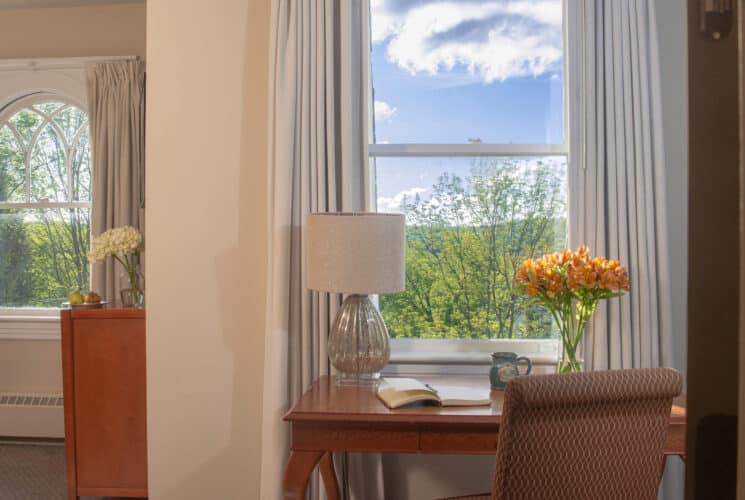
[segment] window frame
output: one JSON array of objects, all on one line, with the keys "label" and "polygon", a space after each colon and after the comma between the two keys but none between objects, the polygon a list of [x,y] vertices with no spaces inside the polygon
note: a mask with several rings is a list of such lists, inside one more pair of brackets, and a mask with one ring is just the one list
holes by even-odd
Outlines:
[{"label": "window frame", "polygon": [[[17,98],[0,108],[0,128],[7,125],[8,120],[21,110],[32,107],[36,104],[52,101],[60,102],[64,105],[49,115],[39,114],[44,117],[44,121],[39,124],[30,141],[32,148],[46,125],[50,125],[71,150],[77,146],[83,126],[77,133],[75,137],[68,143],[62,131],[53,119],[58,114],[68,106],[73,106],[77,108],[88,116],[87,109],[74,100],[67,97],[50,92],[35,92]],[[28,209],[51,208],[91,208],[91,200],[85,201],[72,201],[71,172],[70,168],[71,156],[66,154],[67,180],[67,188],[71,198],[67,201],[61,202],[37,202],[31,201],[30,164],[29,152],[24,150],[25,158],[25,180],[26,202],[10,202],[0,201],[0,209]],[[17,142],[21,142],[19,137],[14,133]]]},{"label": "window frame", "polygon": [[[31,108],[36,104],[52,101],[64,103],[61,107],[50,114],[40,113],[45,118],[38,126],[29,142],[31,150],[45,126],[50,125],[69,148],[66,155],[68,201],[31,201],[30,171],[31,173],[29,150],[24,150],[25,176],[25,202],[12,202],[0,201],[0,210],[80,208],[92,210],[92,184],[89,189],[90,195],[88,201],[72,201],[73,194],[70,164],[72,151],[78,146],[83,126],[69,142],[63,132],[54,121],[54,117],[69,106],[75,107],[86,114],[86,127],[89,119],[87,106],[78,100],[64,94],[51,91],[30,91],[7,101],[0,109],[0,127],[4,126],[20,110]],[[47,340],[59,337],[58,328],[60,307],[0,307],[0,340],[7,339]],[[11,129],[19,146],[25,146],[16,133]]]},{"label": "window frame", "polygon": [[[562,76],[563,143],[557,144],[519,144],[481,143],[459,144],[433,143],[373,143],[374,117],[373,106],[374,86],[372,70],[368,79],[368,116],[370,121],[367,150],[367,161],[363,167],[364,191],[366,195],[366,210],[377,212],[377,185],[376,158],[395,157],[401,158],[430,157],[522,157],[565,156],[567,165],[567,178],[570,171],[570,145],[572,141],[570,113],[574,108],[571,104],[572,95],[570,91],[572,78],[570,71],[574,69],[574,61],[569,52],[576,44],[568,28],[571,12],[571,2],[562,0],[562,39],[563,43]],[[391,338],[391,362],[384,372],[390,374],[428,373],[467,374],[473,371],[467,367],[491,365],[490,353],[497,351],[514,351],[526,355],[539,364],[555,365],[559,359],[558,339],[451,339]],[[372,42],[367,38],[368,50],[364,53],[371,54]],[[569,234],[569,221],[567,221],[567,234]],[[484,372],[482,367],[476,373]]]},{"label": "window frame", "polygon": [[[135,55],[102,56],[10,59],[0,59],[0,100],[0,111],[19,98],[41,92],[46,92],[72,103],[89,115],[85,69],[86,64],[107,61],[140,59]],[[60,341],[60,308],[0,308],[0,340],[43,340]]]}]

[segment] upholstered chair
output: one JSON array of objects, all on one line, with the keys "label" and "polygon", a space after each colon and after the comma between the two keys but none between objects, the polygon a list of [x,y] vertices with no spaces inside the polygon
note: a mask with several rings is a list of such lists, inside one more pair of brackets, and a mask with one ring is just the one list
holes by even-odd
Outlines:
[{"label": "upholstered chair", "polygon": [[656,500],[664,464],[663,449],[671,411],[672,399],[681,393],[682,377],[676,370],[662,368],[603,371],[574,374],[542,375],[513,378],[506,387],[502,422],[500,427],[492,494],[457,497],[461,500],[472,499],[525,500],[543,499],[590,500]]}]

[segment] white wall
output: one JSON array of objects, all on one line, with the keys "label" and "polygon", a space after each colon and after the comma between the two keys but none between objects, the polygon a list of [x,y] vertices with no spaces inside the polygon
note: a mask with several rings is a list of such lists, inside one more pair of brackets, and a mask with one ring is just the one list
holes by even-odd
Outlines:
[{"label": "white wall", "polygon": [[147,44],[148,78],[146,162],[147,250],[147,347],[149,495],[156,500],[259,498],[266,269],[267,103],[270,2],[237,0],[184,0],[177,3],[152,0],[147,3]]}]

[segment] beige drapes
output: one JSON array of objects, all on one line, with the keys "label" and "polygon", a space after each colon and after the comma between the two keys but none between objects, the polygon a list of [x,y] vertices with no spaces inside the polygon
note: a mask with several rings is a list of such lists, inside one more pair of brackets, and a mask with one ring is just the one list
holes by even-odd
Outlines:
[{"label": "beige drapes", "polygon": [[[133,60],[96,63],[86,67],[92,163],[92,193],[91,232],[94,237],[108,229],[128,225],[134,226],[144,233],[144,128],[145,82],[144,62]],[[119,298],[121,267],[111,259],[107,259],[106,263],[92,265],[92,289],[98,291],[105,300],[116,302]]]},{"label": "beige drapes", "polygon": [[665,193],[665,175],[658,59],[654,3],[648,0],[613,1],[609,0],[585,0],[576,3],[582,36],[578,41],[577,76],[575,108],[569,116],[573,124],[570,169],[570,245],[587,244],[594,253],[620,260],[628,269],[631,283],[630,292],[621,298],[608,301],[599,308],[586,341],[584,356],[588,369],[609,369],[672,366],[672,343]]},{"label": "beige drapes", "polygon": [[[359,210],[365,207],[363,174],[367,160],[369,105],[368,68],[369,6],[367,1],[325,0],[275,0],[273,4],[271,92],[270,130],[272,135],[270,147],[270,267],[265,361],[262,480],[262,498],[280,498],[281,473],[286,462],[289,438],[282,416],[315,379],[330,372],[327,351],[327,340],[330,324],[341,301],[340,295],[310,292],[305,285],[303,229],[307,215],[312,212]],[[380,456],[351,456],[335,456],[343,498],[383,498]],[[312,498],[323,497],[322,489],[315,478],[310,487]]]},{"label": "beige drapes", "polygon": [[[655,5],[653,0],[579,0],[568,3],[570,43],[570,74],[577,77],[572,88],[569,217],[571,245],[587,244],[594,253],[620,260],[627,267],[630,277],[630,292],[623,297],[607,301],[598,308],[584,342],[585,367],[590,370],[673,366],[672,313],[665,183],[666,171],[663,139],[659,57]],[[682,498],[682,477],[680,460],[669,459],[660,498]]]}]

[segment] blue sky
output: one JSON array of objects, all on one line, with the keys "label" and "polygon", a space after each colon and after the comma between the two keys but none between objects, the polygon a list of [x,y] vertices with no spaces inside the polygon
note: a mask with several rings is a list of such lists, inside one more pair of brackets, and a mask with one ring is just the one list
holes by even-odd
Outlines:
[{"label": "blue sky", "polygon": [[[432,0],[372,0],[372,65],[375,108],[375,137],[377,143],[444,143],[463,144],[476,138],[484,143],[563,143],[561,0],[466,0],[454,1]],[[444,171],[466,176],[471,162],[466,158],[380,158],[376,163],[378,178],[378,206],[380,210],[394,210],[403,195],[417,193],[426,197],[429,188]]]}]

